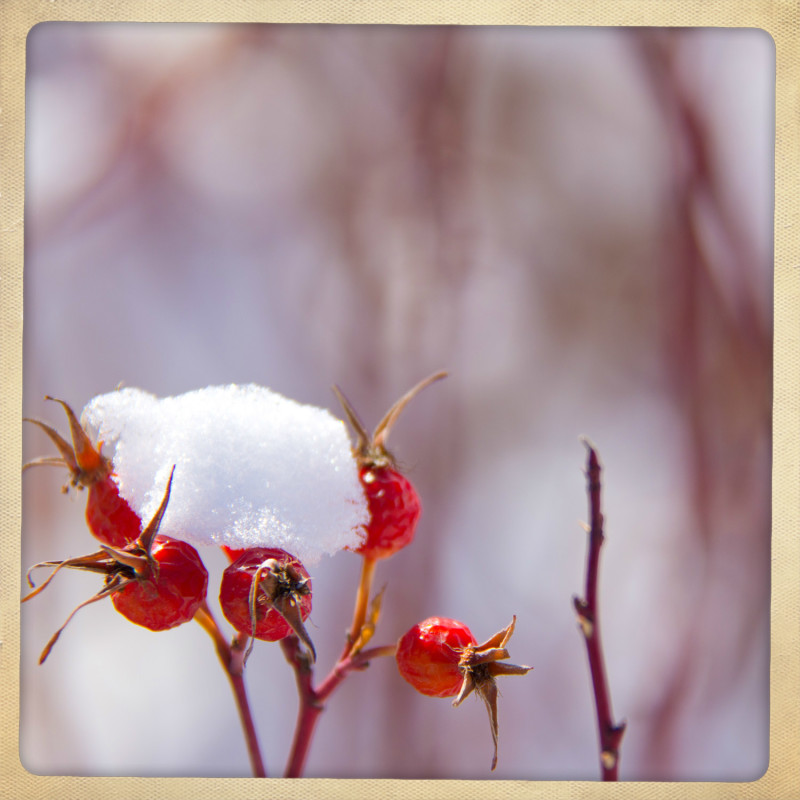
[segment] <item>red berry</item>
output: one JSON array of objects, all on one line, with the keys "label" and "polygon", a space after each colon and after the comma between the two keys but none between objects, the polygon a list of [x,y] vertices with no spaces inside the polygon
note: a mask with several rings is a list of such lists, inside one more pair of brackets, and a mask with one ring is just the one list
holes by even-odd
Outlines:
[{"label": "red berry", "polygon": [[196,550],[190,544],[157,534],[168,503],[172,481],[171,473],[161,504],[152,520],[136,540],[120,548],[106,545],[96,553],[59,562],[45,562],[36,566],[52,566],[53,570],[46,581],[23,598],[23,602],[30,599],[43,590],[60,569],[67,567],[96,572],[105,576],[104,586],[99,592],[76,608],[50,640],[40,656],[40,664],[44,661],[63,630],[78,610],[110,595],[115,608],[131,621],[155,631],[171,628],[190,620],[205,602],[208,577],[207,572]]},{"label": "red berry", "polygon": [[65,402],[51,397],[46,398],[62,404],[68,419],[72,442],[68,442],[55,429],[43,422],[32,419],[26,420],[35,424],[45,432],[59,451],[60,457],[44,457],[28,463],[22,469],[39,464],[62,465],[70,471],[70,479],[64,490],[72,486],[81,489],[88,487],[86,514],[87,523],[92,534],[103,543],[116,547],[122,547],[133,542],[139,537],[142,527],[140,518],[119,494],[119,487],[114,479],[111,462],[102,455],[100,446],[93,443],[79,422],[71,407]]},{"label": "red berry", "polygon": [[473,691],[482,699],[488,711],[494,748],[491,770],[495,768],[497,760],[497,740],[498,734],[496,677],[503,675],[524,675],[532,668],[501,661],[509,656],[506,646],[513,632],[516,618],[505,628],[495,634],[479,646],[467,626],[460,622],[447,618],[431,617],[410,629],[399,641],[396,650],[396,659],[400,673],[415,689],[425,695],[437,697],[457,696],[452,705],[457,706]]},{"label": "red berry", "polygon": [[191,620],[206,598],[208,574],[196,549],[185,542],[157,534],[153,540],[150,554],[157,565],[110,596],[117,611],[134,623],[154,631],[167,630]]},{"label": "red berry", "polygon": [[417,522],[421,512],[421,504],[417,493],[410,481],[399,472],[395,459],[386,448],[386,441],[393,426],[400,414],[413,397],[430,384],[446,376],[446,372],[439,372],[420,382],[393,405],[370,436],[351,405],[338,388],[334,386],[334,390],[356,435],[353,453],[359,467],[359,474],[370,512],[370,521],[366,527],[365,541],[354,551],[369,559],[374,560],[386,558],[408,545],[413,539]]},{"label": "red berry", "polygon": [[314,648],[302,624],[310,614],[312,606],[312,589],[309,575],[302,563],[289,553],[279,548],[252,548],[244,552],[224,570],[220,590],[220,602],[224,617],[241,633],[265,641],[278,641],[294,633],[307,645],[313,656]]},{"label": "red berry", "polygon": [[370,521],[366,528],[366,538],[355,552],[374,559],[386,558],[411,543],[421,511],[421,504],[416,490],[406,477],[391,467],[382,467],[376,468],[362,467],[359,474],[368,503]]},{"label": "red berry", "polygon": [[477,643],[468,627],[462,623],[448,618],[431,617],[411,628],[398,642],[396,653],[398,668],[402,676],[418,691],[427,696],[448,697],[457,695],[463,682],[463,676],[459,669],[459,661],[464,647]]},{"label": "red berry", "polygon": [[111,474],[104,479],[89,484],[86,511],[87,523],[94,536],[99,540],[114,547],[122,547],[136,540],[141,532],[141,519],[120,495],[118,485]]}]

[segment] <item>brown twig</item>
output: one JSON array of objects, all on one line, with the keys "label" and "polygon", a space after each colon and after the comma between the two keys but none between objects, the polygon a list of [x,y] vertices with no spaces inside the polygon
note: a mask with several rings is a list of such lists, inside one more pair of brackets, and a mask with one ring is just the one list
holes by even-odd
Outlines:
[{"label": "brown twig", "polygon": [[313,685],[313,667],[306,653],[300,646],[298,638],[293,634],[281,640],[281,646],[287,660],[294,669],[300,702],[294,738],[284,777],[300,777],[303,772],[316,725],[325,706],[326,701],[350,671],[366,668],[370,660],[381,656],[394,655],[395,645],[370,648],[345,655],[339,659],[323,682],[315,689]]},{"label": "brown twig", "polygon": [[590,512],[589,545],[587,564],[585,600],[575,596],[573,602],[586,644],[595,700],[600,744],[600,761],[603,781],[618,781],[619,747],[625,729],[625,722],[616,725],[613,716],[600,635],[598,607],[598,579],[600,550],[604,540],[601,500],[600,466],[595,449],[584,440],[588,453],[587,475]]},{"label": "brown twig", "polygon": [[230,645],[220,630],[207,604],[205,602],[195,615],[195,619],[211,637],[214,642],[220,661],[228,676],[234,693],[247,746],[254,777],[267,777],[266,769],[261,755],[254,723],[250,709],[244,679],[244,657],[247,640],[236,637]]}]

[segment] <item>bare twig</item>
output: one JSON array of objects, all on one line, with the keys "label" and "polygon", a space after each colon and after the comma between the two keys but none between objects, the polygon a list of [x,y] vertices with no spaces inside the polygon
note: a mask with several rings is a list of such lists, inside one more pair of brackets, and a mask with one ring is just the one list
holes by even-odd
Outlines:
[{"label": "bare twig", "polygon": [[573,602],[586,644],[595,700],[600,744],[600,759],[603,781],[614,781],[618,780],[619,747],[625,728],[625,722],[618,724],[614,722],[601,642],[597,599],[600,550],[604,539],[601,503],[600,465],[594,448],[584,439],[588,452],[587,472],[590,518],[585,600],[575,596]]}]

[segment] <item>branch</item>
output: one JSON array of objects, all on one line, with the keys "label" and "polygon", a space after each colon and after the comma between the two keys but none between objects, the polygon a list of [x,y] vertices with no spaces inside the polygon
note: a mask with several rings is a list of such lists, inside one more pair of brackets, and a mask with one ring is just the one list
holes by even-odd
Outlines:
[{"label": "branch", "polygon": [[293,743],[286,769],[285,777],[301,777],[317,722],[325,706],[325,702],[350,671],[365,669],[371,659],[394,654],[395,645],[364,649],[340,658],[329,674],[316,690],[313,685],[313,667],[305,651],[300,648],[296,635],[291,635],[280,641],[286,659],[294,669],[300,702]]},{"label": "branch", "polygon": [[573,602],[586,645],[595,699],[600,745],[600,761],[603,781],[618,781],[619,746],[625,730],[625,722],[614,724],[601,641],[597,598],[600,549],[604,541],[600,475],[601,469],[595,449],[584,439],[588,452],[587,472],[590,518],[585,600],[574,596]]},{"label": "branch", "polygon": [[195,619],[211,637],[214,642],[220,661],[228,676],[236,701],[252,767],[254,777],[267,777],[266,769],[262,759],[244,682],[244,655],[247,641],[246,637],[235,639],[230,646],[222,634],[207,604],[205,601],[196,614]]}]

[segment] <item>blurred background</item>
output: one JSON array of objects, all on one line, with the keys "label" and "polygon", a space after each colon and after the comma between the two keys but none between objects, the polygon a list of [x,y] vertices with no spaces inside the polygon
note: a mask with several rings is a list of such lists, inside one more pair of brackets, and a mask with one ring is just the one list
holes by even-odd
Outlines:
[{"label": "blurred background", "polygon": [[[484,707],[471,699],[459,707],[415,693],[387,659],[348,679],[329,702],[309,757],[308,777],[594,779],[599,776],[596,722],[585,651],[571,603],[584,584],[587,506],[582,435],[595,443],[602,463],[607,536],[601,559],[600,610],[614,715],[627,721],[619,777],[631,780],[754,780],[767,768],[770,523],[774,48],[766,33],[750,30],[452,28],[45,23],[29,34],[27,91],[24,412],[67,431],[61,408],[42,399],[51,393],[78,408],[121,382],[164,396],[215,384],[255,382],[340,414],[330,385],[340,384],[370,428],[401,393],[437,368],[452,373],[417,398],[398,423],[389,442],[421,494],[424,510],[414,544],[377,568],[375,587],[387,586],[375,644],[389,643],[431,614],[462,619],[482,641],[518,615],[510,661],[535,666],[531,675],[501,681],[499,767],[490,774],[492,745]],[[61,573],[43,594],[23,606],[20,757],[34,774],[247,777],[249,764],[231,693],[210,641],[198,624],[155,635],[128,623],[107,602],[78,613],[42,667],[37,655],[74,606],[99,590],[98,576]],[[83,520],[85,494],[61,495],[64,473],[42,467],[23,476],[23,567],[96,550]],[[297,712],[294,679],[277,646],[260,643],[248,664],[247,681],[268,772],[281,775]],[[314,607],[310,626],[322,678],[339,654],[352,611],[361,559],[346,551],[313,567]],[[24,459],[53,452],[44,434],[26,425]],[[207,549],[213,607],[224,558]]]}]

